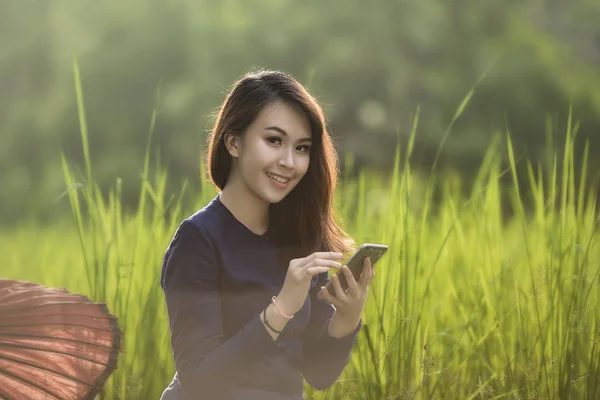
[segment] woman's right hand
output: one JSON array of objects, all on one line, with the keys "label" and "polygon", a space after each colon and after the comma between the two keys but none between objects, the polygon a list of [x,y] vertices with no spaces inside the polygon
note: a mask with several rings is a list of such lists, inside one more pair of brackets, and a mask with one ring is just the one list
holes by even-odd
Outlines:
[{"label": "woman's right hand", "polygon": [[316,252],[304,258],[292,259],[289,264],[285,280],[279,295],[277,296],[278,304],[284,313],[292,315],[299,311],[302,307],[304,303],[309,290],[311,281],[313,277],[324,272],[328,272],[332,268],[340,269],[342,264],[335,260],[343,258],[342,253],[330,252]]}]

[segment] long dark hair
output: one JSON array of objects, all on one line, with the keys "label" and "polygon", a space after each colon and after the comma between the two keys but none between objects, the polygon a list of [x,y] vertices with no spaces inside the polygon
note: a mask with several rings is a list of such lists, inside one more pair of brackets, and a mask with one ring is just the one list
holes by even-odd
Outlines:
[{"label": "long dark hair", "polygon": [[356,250],[355,243],[351,236],[344,231],[337,222],[337,216],[332,205],[338,174],[338,156],[326,127],[325,120],[322,109],[313,96],[301,84],[288,74],[278,71],[260,70],[247,73],[234,83],[219,110],[211,132],[208,138],[206,164],[210,179],[221,191],[225,186],[231,170],[232,158],[225,146],[224,137],[227,132],[242,136],[264,107],[278,101],[286,102],[300,110],[309,121],[312,139],[309,167],[305,175],[298,184],[281,202],[269,205],[269,236],[285,249],[287,259],[303,257],[317,251],[333,251],[347,253]]}]

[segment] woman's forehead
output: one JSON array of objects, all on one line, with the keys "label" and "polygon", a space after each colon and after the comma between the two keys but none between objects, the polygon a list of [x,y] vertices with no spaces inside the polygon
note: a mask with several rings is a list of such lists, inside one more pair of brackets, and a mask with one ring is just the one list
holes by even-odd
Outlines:
[{"label": "woman's forehead", "polygon": [[295,141],[311,137],[310,132],[310,125],[308,119],[300,109],[284,102],[276,102],[268,105],[263,108],[257,118],[254,125],[262,131],[270,127],[283,131],[282,134],[292,137]]}]

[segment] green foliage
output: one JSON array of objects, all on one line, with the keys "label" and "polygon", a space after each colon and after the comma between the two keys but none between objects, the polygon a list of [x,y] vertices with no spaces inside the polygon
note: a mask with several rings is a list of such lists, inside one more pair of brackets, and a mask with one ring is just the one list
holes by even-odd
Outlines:
[{"label": "green foliage", "polygon": [[[1,220],[21,220],[19,227],[0,231],[0,253],[3,276],[67,288],[107,303],[124,330],[124,351],[103,399],[156,399],[173,375],[167,318],[159,282],[161,258],[178,223],[215,196],[199,158],[211,115],[232,80],[254,65],[287,70],[306,83],[323,102],[344,161],[344,176],[334,201],[356,241],[388,243],[390,252],[378,265],[361,335],[350,363],[339,382],[319,394],[307,387],[307,398],[600,398],[600,300],[597,163],[598,145],[591,133],[597,130],[600,105],[598,58],[590,38],[597,34],[598,4],[583,0],[568,3],[462,0],[453,2],[376,0],[368,4],[338,0],[298,3],[267,1],[258,6],[249,2],[114,2],[2,2],[0,16],[0,75],[12,78],[0,81],[0,182]],[[582,117],[580,123],[572,124],[572,113]]]},{"label": "green foliage", "polygon": [[[472,186],[465,190],[463,179],[456,173],[434,172],[424,181],[412,167],[413,146],[417,125],[416,120],[404,158],[397,146],[391,178],[361,170],[356,178],[342,181],[334,202],[356,242],[388,243],[390,250],[379,263],[364,316],[364,326],[350,362],[339,381],[326,391],[317,392],[306,386],[308,399],[517,398],[596,398],[600,397],[600,324],[599,218],[595,186],[576,189],[573,129],[569,121],[564,152],[548,154],[554,163],[553,173],[545,174],[527,159],[526,166],[531,206],[526,208],[511,136],[506,136],[508,164],[504,162],[496,138],[485,155]],[[85,157],[88,172],[84,184],[77,182],[65,157],[63,164],[73,218],[42,229],[35,225],[0,234],[0,263],[7,268],[6,276],[67,288],[105,302],[118,317],[125,336],[119,367],[110,378],[102,399],[156,399],[175,373],[169,343],[168,321],[159,282],[162,256],[179,221],[204,205],[216,194],[201,170],[202,189],[191,207],[182,206],[183,187],[176,198],[168,192],[166,169],[151,175],[148,162],[144,163],[137,211],[124,213],[121,182],[105,195],[94,178],[89,157]],[[509,192],[511,214],[503,210],[501,178],[511,177],[513,185]],[[344,169],[352,168],[352,156],[345,159]],[[436,205],[432,199],[437,195],[441,199]],[[588,162],[584,155],[583,171]]]}]

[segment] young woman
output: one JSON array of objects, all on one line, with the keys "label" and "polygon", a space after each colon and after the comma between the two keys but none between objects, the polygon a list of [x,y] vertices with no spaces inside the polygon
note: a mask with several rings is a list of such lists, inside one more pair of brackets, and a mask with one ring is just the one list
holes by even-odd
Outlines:
[{"label": "young woman", "polygon": [[[361,317],[374,271],[366,257],[361,277],[357,282],[347,267],[338,263],[344,254],[355,250],[355,242],[337,225],[332,203],[337,178],[338,158],[325,124],[323,113],[316,101],[301,84],[285,73],[273,71],[262,71],[247,74],[235,83],[220,109],[209,139],[207,163],[210,179],[221,191],[210,203],[180,224],[165,254],[161,279],[167,305],[176,375],[163,394],[161,400],[188,399],[274,400],[303,398],[303,376],[313,388],[323,390],[332,385],[345,368],[362,325]],[[344,294],[336,276],[332,279],[337,295],[332,297],[323,287],[329,282],[328,270],[343,270],[350,288]],[[320,290],[327,301],[316,299]]]}]

